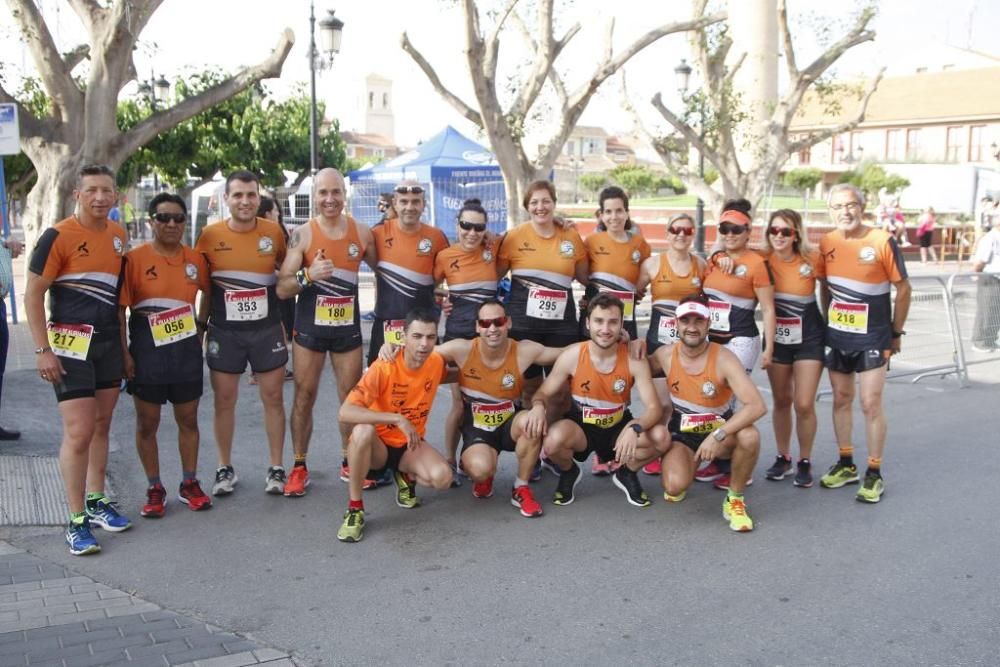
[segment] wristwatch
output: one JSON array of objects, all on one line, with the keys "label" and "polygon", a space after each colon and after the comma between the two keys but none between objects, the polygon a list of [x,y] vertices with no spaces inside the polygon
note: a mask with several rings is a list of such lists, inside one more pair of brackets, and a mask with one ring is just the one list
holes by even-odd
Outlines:
[{"label": "wristwatch", "polygon": [[307,287],[311,282],[308,276],[307,270],[304,267],[295,273],[295,278],[298,285],[302,288]]},{"label": "wristwatch", "polygon": [[628,426],[638,435],[642,434],[644,430],[641,424],[637,422],[632,423]]},{"label": "wristwatch", "polygon": [[902,336],[907,334],[906,330],[902,330],[896,331],[894,330],[892,333],[892,338],[895,339],[902,337]]},{"label": "wristwatch", "polygon": [[724,441],[728,434],[726,432],[724,428],[719,428],[713,432],[713,437],[720,443]]},{"label": "wristwatch", "polygon": [[45,347],[40,347],[35,349],[34,354],[39,355],[47,351],[51,351],[52,348],[49,346],[43,346]]}]

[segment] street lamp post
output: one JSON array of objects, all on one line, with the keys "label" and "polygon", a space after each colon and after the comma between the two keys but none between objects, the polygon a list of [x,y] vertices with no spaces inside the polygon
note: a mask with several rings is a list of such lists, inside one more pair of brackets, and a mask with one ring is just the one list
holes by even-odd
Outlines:
[{"label": "street lamp post", "polygon": [[[138,87],[138,94],[148,102],[153,113],[157,111],[158,103],[167,101],[170,91],[171,83],[161,74],[159,78],[155,78],[155,74],[152,71],[149,80],[141,82]],[[159,194],[159,185],[158,174],[155,168],[152,170],[153,182],[153,195]],[[141,233],[141,237],[145,239],[145,227],[141,226],[136,223],[136,227]]]},{"label": "street lamp post", "polygon": [[321,51],[317,49],[316,39],[314,2],[310,2],[310,40],[309,51],[310,73],[311,106],[310,113],[310,175],[316,175],[318,160],[318,130],[316,82],[316,76],[317,70],[324,70],[332,66],[334,56],[339,53],[344,22],[334,16],[334,10],[328,10],[328,16],[319,21],[322,56]]},{"label": "street lamp post", "polygon": [[[704,200],[699,196],[696,203],[696,226],[695,249],[699,254],[704,254],[705,245]],[[677,82],[677,86],[681,96],[685,100],[692,70],[686,59],[681,59],[680,63],[674,70]],[[699,139],[703,147],[705,139],[705,108],[703,99],[699,99],[698,103],[699,121]],[[699,147],[698,174],[703,181],[705,174],[705,163],[704,152]]]}]

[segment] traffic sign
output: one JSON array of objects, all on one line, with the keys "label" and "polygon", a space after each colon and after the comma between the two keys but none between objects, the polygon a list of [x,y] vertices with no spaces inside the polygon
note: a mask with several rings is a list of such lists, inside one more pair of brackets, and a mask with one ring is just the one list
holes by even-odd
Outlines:
[{"label": "traffic sign", "polygon": [[21,152],[17,107],[15,104],[8,103],[4,103],[0,105],[0,155],[13,155]]}]

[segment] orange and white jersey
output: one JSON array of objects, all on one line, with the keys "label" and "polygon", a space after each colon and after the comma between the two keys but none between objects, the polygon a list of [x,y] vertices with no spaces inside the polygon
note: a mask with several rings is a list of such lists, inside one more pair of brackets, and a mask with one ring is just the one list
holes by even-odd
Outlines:
[{"label": "orange and white jersey", "polygon": [[412,233],[403,231],[397,219],[391,219],[372,228],[377,256],[376,284],[377,292],[375,316],[383,320],[402,320],[412,308],[419,306],[429,307],[434,305],[434,268],[436,255],[449,246],[447,239],[441,230],[423,223]]},{"label": "orange and white jersey", "polygon": [[498,280],[496,265],[496,249],[492,245],[480,246],[466,251],[461,245],[456,243],[440,252],[436,257],[434,269],[435,283],[446,282],[452,307],[446,322],[446,335],[450,338],[469,338],[476,334],[475,323],[479,306],[484,302],[496,297]]},{"label": "orange and white jersey", "polygon": [[57,223],[43,232],[32,252],[29,262],[30,271],[53,282],[49,290],[50,321],[69,324],[89,324],[98,329],[118,329],[118,299],[126,245],[126,234],[118,224],[108,221],[102,231],[84,227],[74,215]]},{"label": "orange and white jersey", "polygon": [[[328,237],[315,219],[309,220],[310,234],[310,245],[304,250],[302,266],[307,269],[320,257],[330,260],[334,266],[333,274],[325,279],[313,281],[305,287],[296,299],[295,331],[321,338],[333,337],[350,325],[360,325],[360,307],[358,301],[358,272],[364,253],[356,222],[352,217],[347,216],[346,232],[343,238],[334,240]],[[320,313],[329,308],[337,309],[337,317],[333,317],[333,311],[327,311],[328,317],[324,318]]]},{"label": "orange and white jersey", "polygon": [[197,240],[196,250],[204,255],[208,263],[211,281],[211,299],[210,318],[213,325],[229,329],[248,329],[257,327],[263,322],[276,325],[280,320],[275,289],[277,280],[276,271],[286,255],[286,245],[283,233],[276,222],[257,217],[255,227],[247,231],[235,231],[230,228],[226,219],[207,226]]},{"label": "orange and white jersey", "polygon": [[571,397],[571,414],[576,421],[605,428],[612,428],[628,416],[634,379],[629,368],[628,346],[624,343],[617,344],[615,367],[609,372],[604,373],[595,368],[590,357],[590,340],[579,344],[579,354],[576,369],[570,381]]},{"label": "orange and white jersey", "polygon": [[891,347],[892,324],[891,285],[908,277],[902,254],[894,238],[884,230],[867,229],[861,238],[847,238],[838,230],[822,236],[816,268],[817,277],[826,279],[832,299],[827,314],[827,345],[835,349],[846,351],[885,350]]},{"label": "orange and white jersey", "polygon": [[704,281],[704,292],[709,297],[712,314],[711,333],[722,338],[738,337],[753,337],[760,335],[753,315],[758,302],[755,289],[770,286],[773,282],[768,265],[764,258],[756,252],[748,249],[734,259],[733,273],[726,273],[717,267],[710,266]]},{"label": "orange and white jersey", "polygon": [[707,350],[707,360],[701,373],[689,373],[681,366],[680,355],[681,345],[674,345],[672,349],[670,369],[666,377],[666,382],[674,409],[670,419],[669,428],[672,433],[697,432],[703,423],[713,424],[716,418],[728,419],[733,412],[735,401],[732,390],[717,369],[717,359],[722,346],[710,341]]}]

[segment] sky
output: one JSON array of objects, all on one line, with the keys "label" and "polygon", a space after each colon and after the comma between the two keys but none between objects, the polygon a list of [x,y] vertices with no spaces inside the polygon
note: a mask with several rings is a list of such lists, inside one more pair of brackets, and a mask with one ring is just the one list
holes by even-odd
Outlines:
[{"label": "sky", "polygon": [[[326,102],[328,116],[340,118],[342,130],[364,131],[363,79],[374,72],[394,80],[397,143],[410,146],[440,131],[446,122],[482,142],[474,127],[437,96],[418,67],[399,46],[404,30],[454,92],[473,103],[464,53],[464,32],[461,9],[455,0],[321,0],[316,3],[317,20],[332,8],[345,24],[342,47],[330,70],[318,75],[319,98]],[[162,75],[172,80],[210,65],[229,71],[262,60],[278,41],[281,30],[287,26],[295,32],[296,40],[280,79],[266,84],[280,97],[301,86],[308,91],[309,0],[166,0],[141,35],[136,55],[136,65],[142,76]],[[877,42],[858,47],[837,66],[843,76],[871,75],[880,64],[889,64],[889,72],[910,70],[924,60],[938,58],[944,44],[968,47],[1000,58],[1000,44],[988,29],[1000,25],[1000,3],[995,0],[882,0],[874,26]],[[615,45],[619,49],[656,24],[688,18],[688,0],[615,0],[560,0],[559,24],[563,29],[578,20],[583,28],[557,63],[571,88],[592,71],[600,55],[611,6],[615,7]],[[632,59],[626,68],[631,96],[639,103],[662,91],[666,105],[679,104],[672,69],[689,53],[682,34],[664,38]],[[855,6],[848,0],[832,4],[827,0],[787,0],[793,21],[803,24],[796,34],[800,65],[816,42],[811,26],[844,20],[843,16],[829,15],[830,7]],[[629,130],[631,121],[622,108],[619,83],[612,78],[596,95],[580,123],[602,126],[612,132]],[[32,74],[34,67],[5,4],[0,5],[0,60],[7,72]],[[68,48],[79,42],[84,34],[75,15],[63,0],[38,0],[60,47]],[[502,63],[511,72],[526,51],[514,37],[501,43]]]}]

